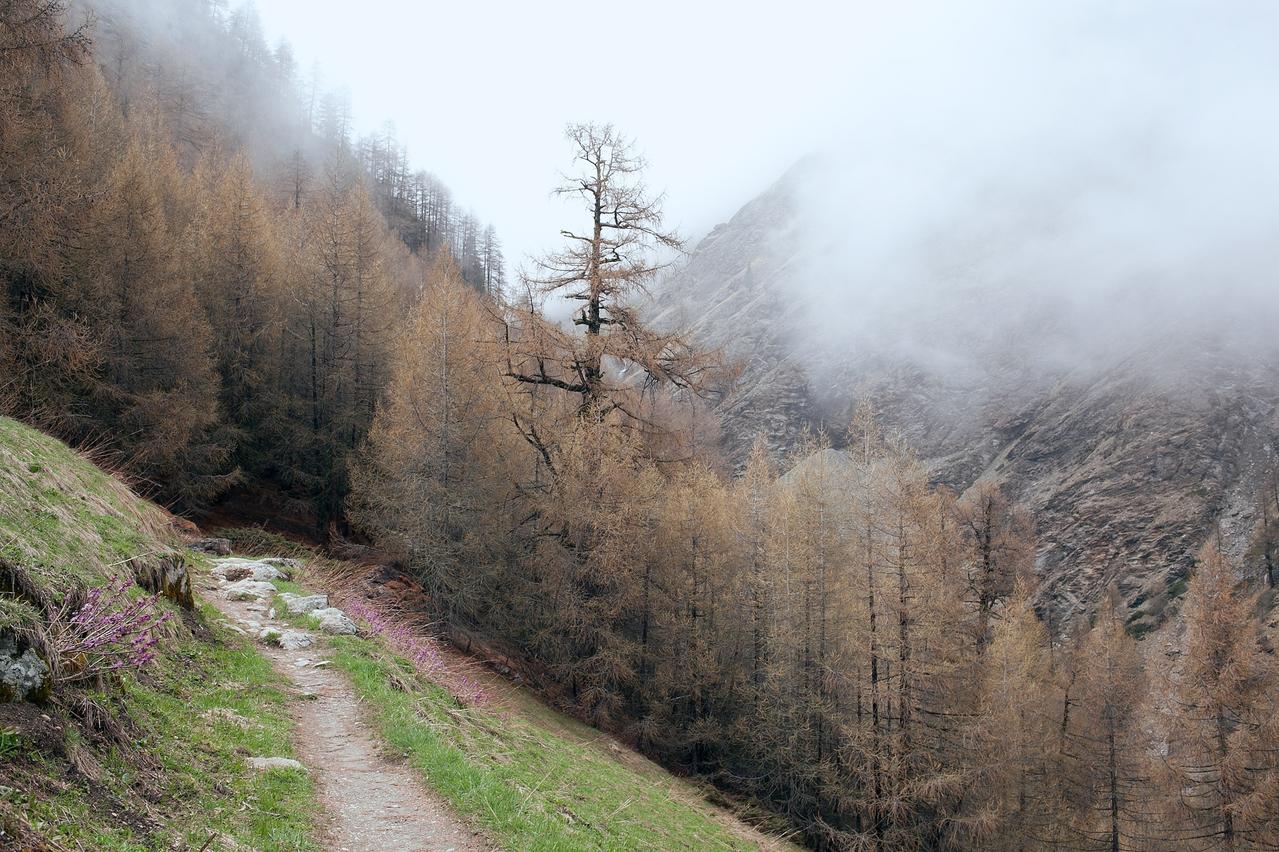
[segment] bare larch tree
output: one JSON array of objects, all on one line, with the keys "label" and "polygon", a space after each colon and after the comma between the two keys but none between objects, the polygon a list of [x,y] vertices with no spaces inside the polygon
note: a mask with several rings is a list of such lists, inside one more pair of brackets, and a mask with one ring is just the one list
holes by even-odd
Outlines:
[{"label": "bare larch tree", "polygon": [[[642,179],[645,163],[611,125],[573,124],[566,131],[574,151],[574,167],[553,194],[582,201],[590,217],[585,230],[562,230],[565,246],[538,261],[536,272],[524,281],[530,296],[528,313],[521,316],[518,330],[508,333],[507,378],[529,385],[551,387],[578,396],[578,415],[599,422],[618,409],[631,416],[626,397],[635,387],[633,368],[641,370],[645,385],[662,384],[699,391],[713,364],[692,351],[681,335],[653,330],[638,318],[633,302],[647,294],[647,285],[669,262],[669,256],[683,249],[679,236],[663,227],[662,196],[651,196]],[[572,323],[584,333],[577,333],[545,320],[533,309],[534,301],[561,298],[582,304],[574,309]]]}]

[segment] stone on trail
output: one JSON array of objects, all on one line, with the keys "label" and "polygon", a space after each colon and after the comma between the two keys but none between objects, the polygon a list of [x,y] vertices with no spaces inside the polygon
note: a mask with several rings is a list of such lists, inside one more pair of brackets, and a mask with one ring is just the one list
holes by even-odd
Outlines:
[{"label": "stone on trail", "polygon": [[291,629],[281,630],[275,627],[267,626],[258,635],[259,640],[267,644],[274,645],[288,651],[297,650],[309,647],[314,643],[314,638],[305,632]]},{"label": "stone on trail", "polygon": [[234,557],[215,560],[211,573],[214,577],[231,582],[247,579],[263,582],[288,578],[287,573],[264,561]]},{"label": "stone on trail", "polygon": [[302,614],[324,609],[328,607],[328,599],[326,595],[319,594],[315,595],[301,595],[285,592],[278,595],[277,600],[290,614]]},{"label": "stone on trail", "polygon": [[274,769],[287,769],[306,772],[305,766],[298,761],[290,758],[274,757],[249,757],[247,761],[251,768],[260,771],[268,771]]},{"label": "stone on trail", "polygon": [[355,622],[339,609],[331,607],[312,611],[310,615],[318,621],[318,628],[323,632],[333,635],[354,635],[359,631]]},{"label": "stone on trail", "polygon": [[234,601],[259,601],[268,599],[276,593],[276,588],[269,582],[245,579],[230,584],[223,590],[223,594],[226,599]]},{"label": "stone on trail", "polygon": [[287,579],[291,579],[294,572],[302,568],[302,563],[298,560],[292,558],[276,557],[265,557],[259,561],[278,569],[285,573]]}]

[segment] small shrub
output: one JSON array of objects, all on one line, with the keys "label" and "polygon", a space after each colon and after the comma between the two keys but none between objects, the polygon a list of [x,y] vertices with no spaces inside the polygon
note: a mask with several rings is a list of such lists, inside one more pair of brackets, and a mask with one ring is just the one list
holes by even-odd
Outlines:
[{"label": "small shrub", "polygon": [[171,619],[172,613],[157,608],[158,595],[130,597],[131,582],[127,579],[112,577],[106,585],[91,590],[84,602],[73,614],[67,607],[56,613],[50,624],[51,646],[53,653],[53,678],[56,683],[64,684],[96,679],[124,669],[142,669],[154,659],[154,648],[158,641],[156,630]]}]

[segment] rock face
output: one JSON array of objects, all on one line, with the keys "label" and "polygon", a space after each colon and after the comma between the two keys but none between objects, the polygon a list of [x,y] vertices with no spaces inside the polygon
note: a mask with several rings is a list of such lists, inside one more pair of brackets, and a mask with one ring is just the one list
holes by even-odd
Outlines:
[{"label": "rock face", "polygon": [[732,457],[740,463],[755,436],[762,433],[775,453],[789,449],[808,424],[822,419],[803,355],[791,344],[800,319],[795,301],[786,298],[783,283],[791,273],[792,257],[785,247],[794,212],[789,175],[738,211],[729,222],[716,227],[697,245],[687,265],[663,289],[653,308],[658,324],[685,328],[701,345],[726,351],[743,369],[741,379],[718,404]]},{"label": "rock face", "polygon": [[48,694],[50,685],[49,680],[50,672],[48,666],[29,647],[20,652],[16,641],[10,636],[0,635],[0,703],[27,700],[43,700]]},{"label": "rock face", "polygon": [[825,427],[838,448],[856,400],[870,400],[881,426],[901,433],[931,467],[935,480],[962,491],[983,478],[998,481],[1036,514],[1042,602],[1064,615],[1089,611],[1113,581],[1130,607],[1129,624],[1138,633],[1152,626],[1181,589],[1199,546],[1219,527],[1228,552],[1242,561],[1257,522],[1255,507],[1262,480],[1275,469],[1279,434],[1279,356],[1223,345],[1222,340],[1173,332],[1152,339],[1115,341],[1105,352],[1069,352],[1049,365],[1022,356],[1039,349],[1039,327],[1018,328],[965,349],[965,369],[948,370],[901,355],[825,348],[806,327],[792,286],[804,267],[794,232],[796,220],[792,173],[711,232],[695,249],[686,265],[658,291],[652,314],[658,325],[687,327],[701,344],[725,349],[742,367],[741,377],[720,401],[726,452],[739,466],[759,433],[778,455],[792,450],[804,429]]}]

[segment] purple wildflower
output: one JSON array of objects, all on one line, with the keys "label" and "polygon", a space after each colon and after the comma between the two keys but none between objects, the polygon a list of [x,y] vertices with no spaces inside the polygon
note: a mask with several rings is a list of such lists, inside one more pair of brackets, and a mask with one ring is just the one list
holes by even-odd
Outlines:
[{"label": "purple wildflower", "polygon": [[364,622],[369,633],[377,635],[394,651],[412,662],[418,671],[444,687],[462,703],[472,705],[487,704],[488,696],[477,682],[449,666],[436,639],[415,630],[402,619],[395,619],[366,599],[344,598],[341,602],[343,608],[349,615]]},{"label": "purple wildflower", "polygon": [[[173,613],[157,609],[158,594],[130,600],[129,592],[133,584],[126,578],[112,577],[106,585],[91,590],[80,607],[72,615],[63,610],[54,621],[54,648],[56,659],[65,663],[59,666],[58,679],[63,682],[89,680],[101,674],[127,669],[141,669],[154,659],[153,647],[159,642],[155,630],[170,620]],[[74,661],[74,665],[66,665],[66,661]]]}]

